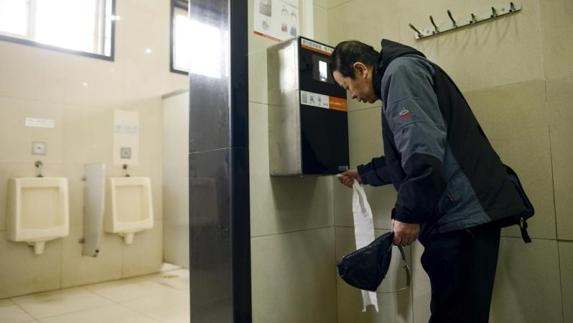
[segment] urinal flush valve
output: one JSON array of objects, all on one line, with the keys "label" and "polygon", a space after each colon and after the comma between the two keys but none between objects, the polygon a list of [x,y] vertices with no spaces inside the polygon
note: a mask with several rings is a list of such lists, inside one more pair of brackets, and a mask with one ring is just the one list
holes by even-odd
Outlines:
[{"label": "urinal flush valve", "polygon": [[37,170],[37,177],[43,177],[42,172],[43,163],[42,162],[38,160],[38,161],[34,162],[36,163],[34,164]]}]

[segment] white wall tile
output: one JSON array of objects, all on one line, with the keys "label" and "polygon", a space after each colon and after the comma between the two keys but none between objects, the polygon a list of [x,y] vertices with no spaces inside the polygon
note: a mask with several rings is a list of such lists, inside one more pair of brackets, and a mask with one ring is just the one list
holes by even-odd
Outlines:
[{"label": "white wall tile", "polygon": [[563,300],[564,322],[573,322],[573,308],[567,304],[573,304],[573,242],[569,241],[558,241],[559,253],[559,258],[561,278]]},{"label": "white wall tile", "polygon": [[47,241],[43,255],[35,255],[33,248],[29,247],[25,242],[14,242],[8,240],[8,236],[6,230],[0,233],[0,254],[3,260],[0,263],[0,298],[10,297],[20,295],[41,291],[56,289],[60,287],[61,283],[61,266],[60,259],[62,251],[62,239]]},{"label": "white wall tile", "polygon": [[400,35],[398,26],[400,22],[398,13],[399,5],[398,1],[380,0],[353,0],[344,2],[338,6],[331,1],[330,8],[328,12],[329,34],[330,43],[334,46],[341,41],[353,39],[361,41],[374,47],[375,49],[380,50],[380,42],[382,38],[386,38],[399,41]]},{"label": "white wall tile", "polygon": [[[398,322],[413,322],[411,291],[414,289],[411,287],[405,290],[398,291],[406,286],[406,276],[402,267],[401,258],[397,249],[393,248],[392,260],[387,275],[378,289],[377,294],[379,309],[378,314],[370,307],[366,312],[362,312],[363,305],[360,290],[352,287],[339,278],[337,280],[338,310],[338,322],[342,323],[349,322]],[[339,259],[345,255],[355,250],[354,232],[352,228],[348,228],[336,227],[336,259]],[[406,247],[406,258],[409,264],[411,264],[410,250]],[[380,230],[376,230],[376,236],[379,236],[386,232]]]},{"label": "white wall tile", "polygon": [[571,76],[573,69],[570,59],[573,55],[573,23],[570,18],[573,14],[573,4],[567,0],[554,0],[552,1],[539,1],[541,21],[541,30],[543,37],[543,47],[545,76],[549,79]]},{"label": "white wall tile", "polygon": [[559,262],[557,241],[536,239],[530,244],[526,244],[519,238],[502,238],[496,276],[490,322],[495,323],[550,322],[563,322],[562,302],[560,285]]},{"label": "white wall tile", "polygon": [[554,177],[555,197],[555,201],[557,220],[557,232],[558,238],[562,239],[573,240],[573,194],[573,183],[571,180],[573,177],[573,150],[571,147],[570,138],[573,138],[573,131],[571,125],[573,121],[573,113],[571,107],[571,103],[573,99],[573,94],[571,90],[573,87],[573,77],[561,79],[547,80],[547,94],[548,108],[547,113],[549,117],[551,142],[551,152]]},{"label": "white wall tile", "polygon": [[252,288],[253,322],[266,323],[331,323],[336,321],[336,271],[334,259],[334,231],[331,227],[326,229],[308,230],[290,233],[256,237],[252,239]]},{"label": "white wall tile", "polygon": [[[529,232],[533,237],[542,238],[555,238],[555,212],[553,198],[553,180],[548,122],[549,117],[545,105],[545,81],[531,81],[492,88],[487,90],[466,93],[466,97],[473,111],[493,146],[503,162],[509,165],[517,172],[526,191],[536,210],[536,215],[528,222],[530,225]],[[503,235],[520,236],[518,228],[514,227],[503,231]]]},{"label": "white wall tile", "polygon": [[443,67],[446,72],[450,74],[462,91],[467,91],[544,78],[543,65],[543,56],[539,1],[535,0],[520,1],[524,9],[517,14],[432,38],[418,41],[414,40],[414,32],[407,26],[410,22],[420,29],[431,27],[428,16],[433,15],[437,24],[449,24],[447,10],[451,9],[455,17],[461,21],[473,13],[487,12],[491,6],[508,5],[507,1],[499,0],[491,1],[486,4],[477,0],[458,2],[447,1],[431,2],[416,0],[417,1],[400,2],[399,14],[400,41],[420,50],[433,61]]},{"label": "white wall tile", "polygon": [[79,242],[83,237],[83,226],[75,226],[70,229],[70,236],[62,240],[62,288],[98,282],[122,278],[122,256],[123,242],[107,234],[102,234],[99,249],[100,251],[97,257],[91,257],[82,255],[82,251],[83,245]]},{"label": "white wall tile", "polygon": [[251,235],[256,236],[265,234],[286,232],[304,229],[331,226],[333,222],[331,198],[332,190],[332,183],[330,177],[320,176],[308,176],[304,177],[296,176],[270,176],[269,169],[268,140],[268,106],[251,103],[249,116],[250,120],[249,146],[254,148],[249,150],[250,170],[251,222]]}]

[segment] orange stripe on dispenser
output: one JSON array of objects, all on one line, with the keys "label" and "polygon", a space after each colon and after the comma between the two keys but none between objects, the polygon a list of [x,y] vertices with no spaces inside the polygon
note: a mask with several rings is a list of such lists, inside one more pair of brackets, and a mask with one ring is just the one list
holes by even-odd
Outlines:
[{"label": "orange stripe on dispenser", "polygon": [[329,108],[331,109],[343,111],[347,111],[347,100],[342,98],[337,97],[329,96]]}]

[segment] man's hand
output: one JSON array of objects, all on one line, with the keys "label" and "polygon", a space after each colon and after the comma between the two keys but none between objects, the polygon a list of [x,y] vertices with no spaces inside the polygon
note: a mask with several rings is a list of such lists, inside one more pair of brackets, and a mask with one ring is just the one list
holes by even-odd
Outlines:
[{"label": "man's hand", "polygon": [[393,243],[396,245],[400,245],[405,246],[409,245],[415,241],[418,237],[420,229],[420,224],[415,224],[403,223],[397,220],[392,220],[392,226],[394,233],[394,239]]},{"label": "man's hand", "polygon": [[348,170],[342,173],[338,174],[337,173],[337,177],[342,184],[352,189],[354,180],[356,180],[360,183],[362,183],[361,177],[360,176],[356,170]]}]

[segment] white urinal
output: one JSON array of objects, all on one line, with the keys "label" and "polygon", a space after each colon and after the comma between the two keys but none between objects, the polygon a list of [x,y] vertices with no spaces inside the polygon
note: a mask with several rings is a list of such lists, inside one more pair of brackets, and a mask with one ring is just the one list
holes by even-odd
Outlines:
[{"label": "white urinal", "polygon": [[7,223],[8,229],[8,239],[17,242],[25,242],[34,247],[35,254],[43,254],[46,241],[68,236],[69,231],[68,183],[66,178],[44,177],[25,177],[23,178],[13,178],[9,180],[9,193]]},{"label": "white urinal", "polygon": [[146,177],[117,177],[108,179],[108,193],[106,212],[104,220],[104,228],[107,233],[115,233],[123,237],[124,241],[128,245],[132,243],[135,233],[153,227],[153,213],[151,187],[150,179]]}]

